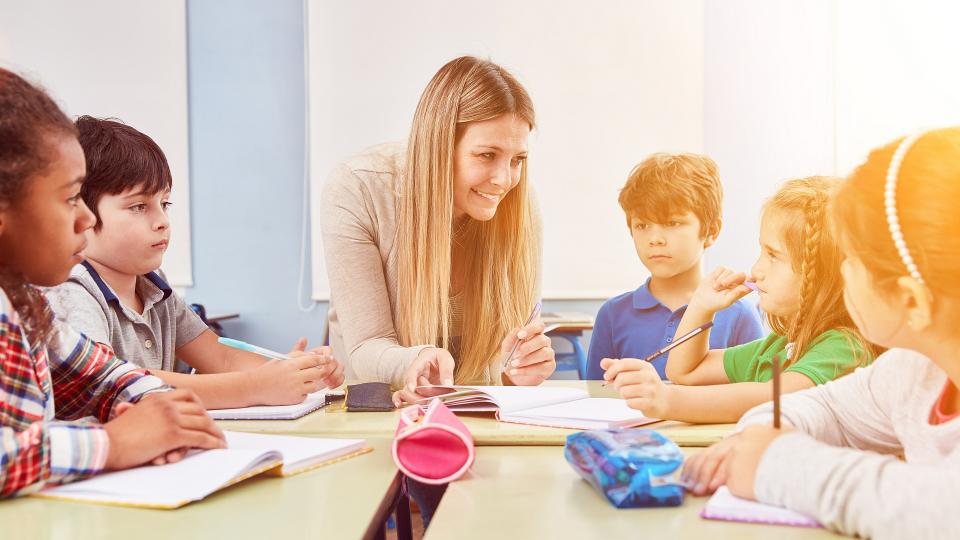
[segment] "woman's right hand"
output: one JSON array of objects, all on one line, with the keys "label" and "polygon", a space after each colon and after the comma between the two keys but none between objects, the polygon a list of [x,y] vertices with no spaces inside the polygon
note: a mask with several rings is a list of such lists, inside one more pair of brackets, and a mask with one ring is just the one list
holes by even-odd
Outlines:
[{"label": "woman's right hand", "polygon": [[403,379],[404,387],[393,394],[394,405],[398,407],[406,403],[412,403],[427,397],[432,397],[435,393],[422,390],[418,392],[416,387],[436,385],[452,385],[454,381],[454,373],[455,363],[451,354],[445,349],[433,347],[429,347],[422,350],[406,370]]},{"label": "woman's right hand", "polygon": [[722,266],[717,268],[703,279],[690,300],[689,307],[711,314],[718,312],[732,305],[741,298],[753,291],[744,284],[747,280],[747,275],[742,272],[735,272],[728,268]]}]

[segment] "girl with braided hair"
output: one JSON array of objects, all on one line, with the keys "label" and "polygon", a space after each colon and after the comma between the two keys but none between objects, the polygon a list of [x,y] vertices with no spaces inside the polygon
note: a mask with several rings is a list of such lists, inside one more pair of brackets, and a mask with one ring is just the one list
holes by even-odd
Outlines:
[{"label": "girl with braided hair", "polygon": [[764,338],[727,349],[709,349],[709,331],[702,333],[669,353],[665,371],[673,385],[662,382],[650,363],[637,359],[604,359],[605,379],[612,382],[629,405],[650,417],[701,423],[735,422],[749,409],[771,399],[774,358],[778,358],[783,368],[782,385],[783,393],[798,391],[831,381],[872,360],[874,352],[861,336],[843,304],[840,249],[827,226],[826,213],[829,192],[839,180],[822,176],[787,181],[763,207],[760,230],[761,254],[751,270],[751,276],[720,267],[706,277],[695,292],[677,330],[677,337],[711,321],[715,314],[756,289],[759,293],[759,306],[765,313],[772,332]]},{"label": "girl with braided hair", "polygon": [[789,508],[809,515],[831,530],[864,538],[960,538],[956,493],[960,478],[960,330],[960,212],[960,126],[904,137],[873,151],[831,196],[828,214],[842,250],[843,299],[859,330],[871,341],[889,348],[871,365],[835,382],[786,396],[782,400],[783,430],[770,427],[771,403],[752,409],[740,420],[739,433],[701,453],[685,474],[695,483],[714,484],[713,476],[724,477],[729,490],[737,496]]}]

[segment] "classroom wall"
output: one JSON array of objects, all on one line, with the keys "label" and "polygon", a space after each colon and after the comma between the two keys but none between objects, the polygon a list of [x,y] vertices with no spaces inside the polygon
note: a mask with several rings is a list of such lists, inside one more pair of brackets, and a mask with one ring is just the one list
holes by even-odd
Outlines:
[{"label": "classroom wall", "polygon": [[[205,303],[210,314],[240,312],[240,319],[223,323],[228,335],[281,351],[302,334],[318,342],[322,337],[328,303],[320,301],[310,313],[302,313],[297,307],[297,275],[301,233],[304,153],[304,75],[302,0],[236,0],[227,5],[215,0],[188,0],[187,5],[189,72],[190,138],[195,286],[186,290],[187,301]],[[545,310],[596,312],[600,301],[545,302]],[[309,303],[309,282],[303,302]],[[306,274],[311,275],[308,256]]]},{"label": "classroom wall", "polygon": [[[923,126],[960,122],[960,81],[940,60],[960,56],[960,39],[948,24],[950,17],[937,18],[941,4],[929,0],[908,4],[904,0],[856,1],[729,0],[704,3],[703,148],[719,162],[726,192],[725,228],[718,243],[706,253],[707,268],[720,263],[747,269],[755,258],[760,205],[782,179],[813,174],[846,174],[859,156],[888,137]],[[224,325],[231,335],[282,350],[300,334],[319,339],[325,322],[326,302],[304,315],[297,308],[298,262],[303,214],[305,108],[304,21],[302,0],[240,0],[226,4],[215,0],[187,0],[194,286],[187,290],[187,299],[205,303],[212,313],[240,312],[241,320]],[[602,300],[545,302],[545,310],[597,312]],[[306,283],[302,302],[309,302],[310,283]],[[907,5],[913,6],[909,18],[901,15]],[[875,111],[887,109],[883,123]],[[886,46],[889,35],[902,36]]]},{"label": "classroom wall", "polygon": [[303,16],[301,0],[238,0],[227,3],[216,0],[189,0],[187,4],[189,71],[190,139],[195,286],[186,290],[187,301],[205,303],[210,314],[240,312],[240,319],[223,324],[229,335],[283,351],[301,334],[319,344],[325,323],[326,305],[320,305],[310,313],[300,313],[296,300],[302,209],[304,122]]},{"label": "classroom wall", "polygon": [[172,239],[163,264],[168,280],[175,288],[192,285],[189,158],[187,140],[188,122],[186,27],[185,0],[157,2],[152,0],[47,0],[40,2],[5,1],[0,1],[0,66],[13,70],[45,88],[70,117],[85,115],[118,118],[151,136],[164,149],[174,180],[169,215],[172,228]]}]

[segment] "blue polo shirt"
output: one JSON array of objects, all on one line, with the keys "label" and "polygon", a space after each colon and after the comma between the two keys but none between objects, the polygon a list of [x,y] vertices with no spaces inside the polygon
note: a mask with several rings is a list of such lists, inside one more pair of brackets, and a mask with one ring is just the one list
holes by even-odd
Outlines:
[{"label": "blue polo shirt", "polygon": [[[642,358],[671,343],[687,306],[672,311],[656,299],[650,292],[648,279],[641,287],[608,300],[598,312],[589,347],[587,374],[589,380],[603,379],[603,372],[599,362],[604,358]],[[740,300],[715,315],[709,343],[711,349],[723,349],[756,340],[764,336],[758,309],[751,303]],[[668,354],[664,354],[652,361],[662,379],[666,379],[665,366]]]}]

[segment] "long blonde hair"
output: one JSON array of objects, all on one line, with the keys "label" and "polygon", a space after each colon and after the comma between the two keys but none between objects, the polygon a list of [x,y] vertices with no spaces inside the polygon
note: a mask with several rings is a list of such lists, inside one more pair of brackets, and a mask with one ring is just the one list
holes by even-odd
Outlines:
[{"label": "long blonde hair", "polygon": [[[451,317],[450,294],[453,207],[454,150],[462,127],[467,123],[487,120],[511,113],[535,127],[533,104],[526,91],[513,76],[497,64],[471,57],[459,57],[442,66],[425,88],[415,112],[408,143],[405,174],[399,200],[398,236],[399,320],[395,321],[401,346],[429,344],[449,349]],[[499,382],[498,355],[500,342],[510,330],[524,323],[535,300],[540,247],[527,180],[525,159],[518,184],[504,197],[491,221],[468,220],[462,235],[465,249],[464,313],[455,376],[456,382]]]},{"label": "long blonde hair", "polygon": [[772,198],[766,202],[763,209],[765,215],[771,212],[787,212],[797,219],[787,220],[787,225],[781,236],[791,260],[793,269],[801,278],[799,309],[796,315],[789,317],[767,314],[768,324],[775,333],[786,337],[793,343],[794,352],[787,362],[792,363],[800,359],[817,337],[828,330],[835,329],[844,332],[853,349],[860,357],[856,359],[862,364],[869,362],[879,350],[867,343],[855,325],[845,306],[843,298],[843,282],[840,270],[843,254],[827,222],[827,211],[830,193],[840,182],[840,178],[816,176],[786,181]]}]

